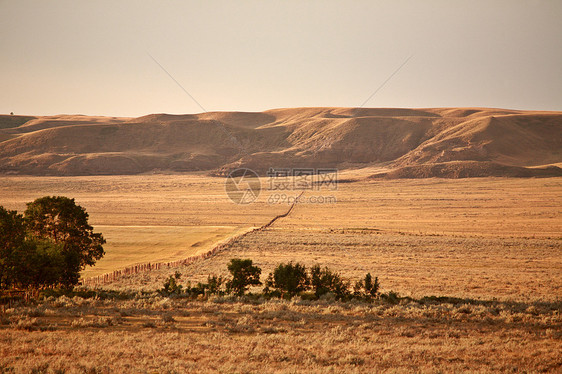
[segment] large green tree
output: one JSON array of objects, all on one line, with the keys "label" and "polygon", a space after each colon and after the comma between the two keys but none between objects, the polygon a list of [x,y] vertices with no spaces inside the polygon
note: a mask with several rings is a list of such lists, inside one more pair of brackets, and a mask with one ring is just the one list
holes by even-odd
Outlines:
[{"label": "large green tree", "polygon": [[[45,249],[41,252],[52,254],[47,256],[39,256],[39,258],[53,260],[53,256],[64,259],[64,267],[58,282],[65,286],[72,286],[78,283],[79,277],[79,272],[87,266],[92,265],[105,254],[103,247],[105,240],[101,233],[93,233],[93,227],[88,224],[88,214],[85,209],[75,203],[74,199],[61,196],[47,196],[28,203],[24,216],[28,233],[33,239],[50,241],[55,245],[55,249]],[[54,267],[59,268],[56,263]]]},{"label": "large green tree", "polygon": [[0,206],[0,288],[5,288],[10,287],[19,281],[15,275],[24,270],[20,268],[22,258],[21,251],[23,249],[25,238],[25,228],[23,216],[14,211],[10,211]]},{"label": "large green tree", "polygon": [[24,217],[14,211],[9,211],[0,206],[0,289],[9,288],[19,288],[47,286],[59,284],[61,277],[65,271],[65,264],[62,252],[62,244],[57,244],[47,239],[33,238],[27,235]]}]

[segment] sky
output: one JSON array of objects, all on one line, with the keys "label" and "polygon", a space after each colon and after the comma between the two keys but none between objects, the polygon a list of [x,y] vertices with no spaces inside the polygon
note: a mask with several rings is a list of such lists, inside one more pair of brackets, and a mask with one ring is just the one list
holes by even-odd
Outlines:
[{"label": "sky", "polygon": [[39,115],[72,114],[121,116],[140,116],[152,113],[198,113],[204,111],[257,111],[285,107],[337,106],[342,107],[490,107],[537,110],[562,110],[562,0],[460,1],[332,1],[328,0],[240,1],[42,1],[0,0],[0,82],[0,113]]}]

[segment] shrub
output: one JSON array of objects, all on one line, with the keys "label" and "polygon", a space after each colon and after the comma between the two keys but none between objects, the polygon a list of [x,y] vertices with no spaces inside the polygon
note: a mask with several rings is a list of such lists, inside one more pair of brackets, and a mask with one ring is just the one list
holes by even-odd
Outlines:
[{"label": "shrub", "polygon": [[233,278],[226,283],[227,292],[232,293],[241,297],[246,292],[249,286],[262,284],[260,280],[261,270],[259,267],[253,265],[252,259],[232,259],[228,265],[228,268]]},{"label": "shrub", "polygon": [[26,318],[19,319],[11,324],[13,328],[20,330],[34,331],[38,329],[40,325],[37,318],[36,318],[24,317]]},{"label": "shrub", "polygon": [[221,276],[209,275],[207,279],[207,283],[203,283],[199,282],[193,287],[187,287],[185,291],[186,294],[192,297],[196,297],[200,295],[217,295],[222,296],[225,294],[225,290],[224,286],[227,280]]},{"label": "shrub", "polygon": [[226,281],[222,276],[218,276],[214,275],[212,276],[208,276],[207,281],[207,290],[208,294],[221,296],[224,295],[223,285],[227,282]]},{"label": "shrub", "polygon": [[369,301],[377,297],[380,285],[379,286],[378,277],[375,277],[374,282],[370,273],[367,273],[363,280],[357,281],[354,287],[354,296],[357,297],[362,298]]},{"label": "shrub", "polygon": [[310,271],[310,282],[313,290],[317,298],[329,292],[332,292],[337,300],[345,300],[350,298],[351,294],[349,290],[349,283],[342,278],[338,273],[333,272],[328,268],[321,269],[319,265],[314,265]]},{"label": "shrub", "polygon": [[185,290],[185,293],[189,296],[193,298],[204,294],[207,287],[207,285],[203,283],[199,282],[194,286],[192,288],[189,282]]},{"label": "shrub", "polygon": [[88,319],[83,317],[79,319],[73,320],[71,324],[72,327],[85,327],[104,328],[108,327],[113,326],[114,322],[112,318],[108,316],[98,316],[92,319]]},{"label": "shrub", "polygon": [[[309,278],[305,266],[298,263],[294,264],[291,262],[287,264],[279,264],[275,269],[273,273],[270,273],[266,282],[264,292],[266,294],[274,295],[275,294],[283,298],[286,297],[290,298],[308,289],[309,283]],[[272,291],[273,288],[276,291]]]},{"label": "shrub", "polygon": [[182,293],[182,285],[179,285],[178,282],[181,277],[181,273],[177,271],[176,271],[174,275],[169,277],[164,283],[163,288],[161,291],[161,293],[168,296],[173,294],[174,295],[178,295]]},{"label": "shrub", "polygon": [[384,293],[380,295],[381,299],[391,304],[398,304],[400,301],[400,297],[396,292],[390,291],[388,293],[384,294]]}]

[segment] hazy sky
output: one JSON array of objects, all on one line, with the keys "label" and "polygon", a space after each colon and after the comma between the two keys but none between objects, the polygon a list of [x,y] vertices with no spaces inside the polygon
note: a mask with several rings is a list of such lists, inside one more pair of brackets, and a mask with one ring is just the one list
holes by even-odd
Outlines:
[{"label": "hazy sky", "polygon": [[414,56],[365,106],[370,107],[428,107],[475,106],[529,109],[562,110],[562,0],[530,1],[263,1],[6,1],[0,0],[0,76],[2,84],[0,95],[0,113],[33,114],[74,114],[138,116],[150,113],[193,113],[203,111],[151,58],[151,54],[206,110],[258,111],[280,107],[323,106],[359,107],[409,56]]}]

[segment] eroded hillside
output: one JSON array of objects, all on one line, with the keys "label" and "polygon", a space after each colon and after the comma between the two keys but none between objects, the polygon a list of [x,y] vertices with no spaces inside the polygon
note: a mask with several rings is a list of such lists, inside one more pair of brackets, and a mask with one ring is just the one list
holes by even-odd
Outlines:
[{"label": "eroded hillside", "polygon": [[236,167],[248,167],[264,175],[269,168],[288,168],[301,167],[351,169],[375,166],[384,168],[373,177],[393,178],[507,176],[562,176],[562,113],[473,108],[406,109],[330,108],[294,108],[272,110],[259,113],[219,112],[184,115],[155,114],[136,118],[100,117],[69,115],[36,117],[30,116],[0,116],[0,173],[42,175],[91,175],[202,171],[214,174],[225,174]]}]

